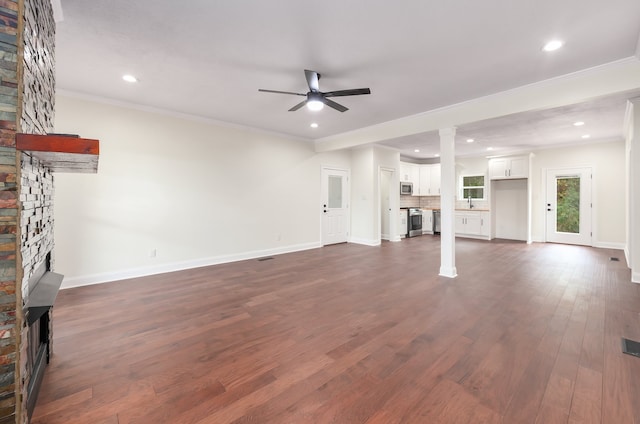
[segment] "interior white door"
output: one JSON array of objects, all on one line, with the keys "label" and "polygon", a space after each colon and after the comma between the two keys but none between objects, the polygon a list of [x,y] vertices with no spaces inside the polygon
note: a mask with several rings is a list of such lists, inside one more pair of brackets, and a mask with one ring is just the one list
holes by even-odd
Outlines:
[{"label": "interior white door", "polygon": [[591,195],[592,175],[591,168],[570,168],[566,169],[559,169],[547,170],[546,180],[547,186],[546,194],[547,198],[546,205],[546,241],[558,243],[585,245],[592,245],[592,202]]},{"label": "interior white door", "polygon": [[322,168],[322,185],[321,189],[322,195],[322,244],[326,245],[346,242],[348,238],[349,224],[349,207],[348,200],[349,198],[348,171],[344,170],[328,168]]},{"label": "interior white door", "polygon": [[381,228],[380,230],[381,240],[391,240],[391,203],[390,199],[391,183],[393,175],[393,172],[385,169],[380,169],[380,212]]}]

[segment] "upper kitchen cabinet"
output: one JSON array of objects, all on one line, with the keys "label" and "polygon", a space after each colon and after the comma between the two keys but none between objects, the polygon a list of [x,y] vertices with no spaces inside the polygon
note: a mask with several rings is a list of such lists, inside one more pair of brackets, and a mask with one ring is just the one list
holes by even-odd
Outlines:
[{"label": "upper kitchen cabinet", "polygon": [[440,164],[431,164],[427,165],[420,165],[420,174],[419,195],[424,196],[439,196],[440,194],[441,177],[440,174]]},{"label": "upper kitchen cabinet", "polygon": [[410,163],[404,162],[400,162],[400,181],[405,182],[410,182],[414,184],[414,192],[415,192],[420,180],[420,171],[419,166],[421,165]]},{"label": "upper kitchen cabinet", "polygon": [[529,177],[529,161],[528,156],[514,156],[510,157],[489,158],[489,176],[491,180],[504,179],[520,179]]}]

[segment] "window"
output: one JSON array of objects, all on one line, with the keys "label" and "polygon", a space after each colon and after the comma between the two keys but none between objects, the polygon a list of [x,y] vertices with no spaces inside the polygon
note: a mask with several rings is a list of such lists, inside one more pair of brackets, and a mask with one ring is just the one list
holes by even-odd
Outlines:
[{"label": "window", "polygon": [[461,176],[460,179],[460,188],[461,199],[468,199],[470,196],[472,199],[483,200],[485,199],[484,193],[485,189],[485,175],[469,175],[467,176]]}]

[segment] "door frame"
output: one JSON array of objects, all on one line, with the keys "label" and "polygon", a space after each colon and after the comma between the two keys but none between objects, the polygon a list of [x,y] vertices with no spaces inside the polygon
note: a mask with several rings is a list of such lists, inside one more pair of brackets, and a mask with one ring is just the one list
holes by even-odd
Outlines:
[{"label": "door frame", "polygon": [[339,166],[321,165],[320,186],[320,197],[318,205],[320,225],[319,226],[320,233],[319,234],[320,244],[323,248],[325,245],[324,234],[323,203],[323,191],[322,187],[324,183],[323,181],[326,171],[336,171],[345,172],[347,176],[346,189],[345,197],[347,202],[346,207],[347,211],[346,218],[346,223],[347,233],[346,242],[350,242],[351,232],[351,176],[350,169]]},{"label": "door frame", "polygon": [[588,178],[590,199],[589,216],[589,229],[590,235],[588,244],[565,242],[556,242],[557,243],[583,245],[584,246],[594,246],[595,231],[594,226],[595,218],[595,209],[593,206],[595,202],[594,179],[594,167],[590,165],[581,165],[579,166],[572,166],[553,168],[547,168],[543,169],[544,181],[544,189],[543,210],[545,215],[544,218],[544,242],[554,242],[549,240],[549,236],[548,232],[550,215],[547,210],[547,201],[550,195],[549,191],[550,177],[551,173],[556,174],[574,174],[578,172],[588,171],[590,178]]},{"label": "door frame", "polygon": [[[382,202],[382,189],[381,185],[382,177],[382,172],[390,172],[391,174],[389,190],[389,241],[395,242],[400,240],[398,224],[399,202],[399,195],[400,197],[399,186],[398,169],[391,167],[379,165],[378,168],[378,200],[377,205],[378,215],[378,239],[381,244],[382,240],[382,218],[381,214]],[[397,213],[393,214],[395,210]]]}]

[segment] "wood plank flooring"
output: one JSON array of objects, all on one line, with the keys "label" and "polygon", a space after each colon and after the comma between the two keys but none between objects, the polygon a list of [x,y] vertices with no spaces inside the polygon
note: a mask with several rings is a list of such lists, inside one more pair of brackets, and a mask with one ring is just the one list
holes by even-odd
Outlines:
[{"label": "wood plank flooring", "polygon": [[182,423],[186,424],[297,423],[391,424],[396,423],[565,423],[640,424],[640,359],[621,353],[621,336],[640,341],[640,285],[632,284],[621,251],[562,245],[456,239],[458,279],[439,278],[439,237],[424,236],[373,247],[345,244],[279,256],[267,261],[248,261],[61,291],[54,310],[54,354],[44,380],[32,424]]}]

